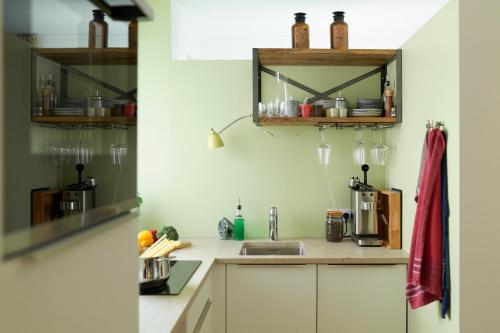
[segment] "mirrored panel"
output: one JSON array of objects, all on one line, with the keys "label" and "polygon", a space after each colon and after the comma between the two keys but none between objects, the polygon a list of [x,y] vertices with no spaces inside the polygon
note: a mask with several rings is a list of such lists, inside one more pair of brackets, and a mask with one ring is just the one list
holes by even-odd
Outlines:
[{"label": "mirrored panel", "polygon": [[137,103],[137,22],[115,21],[86,0],[7,0],[3,2],[4,22],[3,30],[4,70],[4,121],[3,125],[4,153],[3,159],[4,167],[4,257],[8,258],[28,252],[128,213],[136,206],[136,169],[137,147],[136,141]]}]

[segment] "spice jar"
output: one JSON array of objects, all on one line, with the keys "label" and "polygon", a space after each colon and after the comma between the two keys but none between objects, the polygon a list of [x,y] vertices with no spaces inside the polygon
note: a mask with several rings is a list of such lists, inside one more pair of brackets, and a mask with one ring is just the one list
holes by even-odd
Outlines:
[{"label": "spice jar", "polygon": [[325,233],[327,242],[338,242],[342,241],[343,237],[343,227],[342,212],[338,211],[328,211],[326,221],[326,231]]},{"label": "spice jar", "polygon": [[393,105],[393,90],[392,88],[389,80],[386,80],[384,90],[383,103],[384,101],[384,115],[389,118],[392,114],[391,109],[392,111]]},{"label": "spice jar", "polygon": [[346,101],[345,97],[339,96],[335,98],[335,107],[340,109],[341,108],[347,108],[347,99]]},{"label": "spice jar", "polygon": [[309,48],[309,26],[305,22],[305,18],[306,14],[301,12],[297,12],[299,13],[295,13],[295,23],[292,27],[292,48]]},{"label": "spice jar", "polygon": [[330,26],[330,33],[331,49],[345,50],[349,49],[348,48],[348,24],[344,20],[344,13],[346,12],[340,11],[333,12],[334,18],[334,22]]},{"label": "spice jar", "polygon": [[93,20],[89,22],[89,48],[106,48],[108,45],[108,24],[104,20],[105,14],[100,10],[93,10]]},{"label": "spice jar", "polygon": [[87,116],[92,117],[97,115],[98,116],[104,116],[104,112],[103,105],[102,97],[99,95],[99,91],[96,91],[96,95],[91,98],[88,100],[87,111]]}]

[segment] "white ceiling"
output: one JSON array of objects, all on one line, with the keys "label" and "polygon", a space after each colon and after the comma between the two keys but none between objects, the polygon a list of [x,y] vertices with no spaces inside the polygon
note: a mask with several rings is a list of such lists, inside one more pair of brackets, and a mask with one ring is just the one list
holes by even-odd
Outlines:
[{"label": "white ceiling", "polygon": [[174,59],[250,59],[252,47],[291,47],[291,26],[294,21],[294,13],[300,11],[308,13],[306,21],[310,27],[310,48],[329,48],[329,26],[332,21],[332,12],[338,10],[346,11],[346,21],[349,25],[349,48],[398,48],[441,8],[449,0],[268,0],[172,0],[172,55]]}]

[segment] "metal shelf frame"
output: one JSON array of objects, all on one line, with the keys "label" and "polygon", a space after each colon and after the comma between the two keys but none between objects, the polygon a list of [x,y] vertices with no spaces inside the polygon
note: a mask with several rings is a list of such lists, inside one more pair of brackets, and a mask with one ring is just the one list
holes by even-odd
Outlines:
[{"label": "metal shelf frame", "polygon": [[[393,56],[387,59],[384,64],[376,68],[325,91],[321,92],[311,88],[293,79],[279,73],[281,79],[286,80],[288,84],[296,87],[312,95],[309,101],[313,102],[322,99],[334,99],[329,96],[337,92],[375,75],[380,74],[380,88],[381,94],[383,94],[388,65],[396,60],[396,69],[395,96],[396,114],[395,121],[387,122],[381,117],[380,124],[385,124],[392,125],[402,122],[402,112],[403,108],[402,103],[403,94],[402,87],[402,49],[396,49]],[[261,100],[262,94],[261,75],[264,73],[272,76],[276,76],[277,72],[261,64],[259,53],[263,49],[253,48],[252,68],[253,86],[253,109],[252,113],[253,121],[257,126],[267,125],[259,119],[258,109],[258,105]],[[336,58],[332,61],[332,65],[322,63],[322,65],[331,66],[338,66],[339,51],[332,50],[332,60],[334,56]],[[346,121],[342,122],[338,122],[333,119],[329,122],[341,126],[346,126]],[[341,55],[344,59],[348,59],[352,55],[349,53]],[[311,124],[311,125],[320,126],[312,121],[304,122],[304,125]],[[355,62],[349,61],[348,66],[358,66]],[[286,119],[279,124],[282,125],[294,125],[287,123]],[[324,56],[325,50],[321,48],[319,51]],[[309,54],[314,54],[314,50],[309,50]],[[370,66],[364,63],[359,66]],[[371,120],[367,125],[374,124]],[[288,65],[285,60],[282,65]],[[299,63],[293,63],[293,65],[302,65]],[[325,122],[323,117],[321,123]],[[305,66],[310,64],[304,63]]]}]

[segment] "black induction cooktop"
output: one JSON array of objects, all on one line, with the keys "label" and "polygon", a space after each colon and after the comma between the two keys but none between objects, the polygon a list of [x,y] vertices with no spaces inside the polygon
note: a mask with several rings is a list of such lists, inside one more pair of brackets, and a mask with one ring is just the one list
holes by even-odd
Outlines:
[{"label": "black induction cooktop", "polygon": [[140,295],[178,295],[184,287],[201,263],[201,261],[191,260],[173,260],[169,263],[171,264],[170,275],[168,279],[155,284],[147,283],[140,283]]}]

